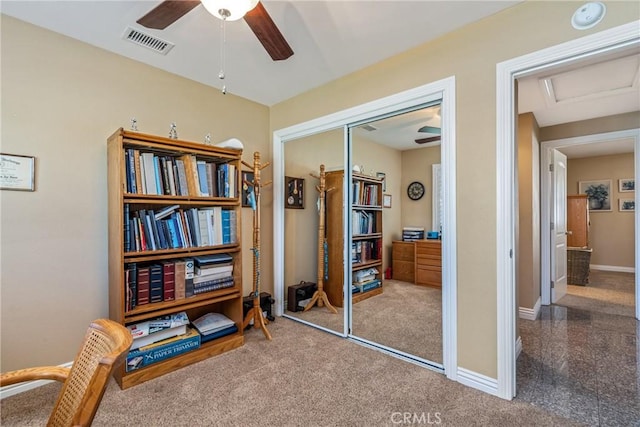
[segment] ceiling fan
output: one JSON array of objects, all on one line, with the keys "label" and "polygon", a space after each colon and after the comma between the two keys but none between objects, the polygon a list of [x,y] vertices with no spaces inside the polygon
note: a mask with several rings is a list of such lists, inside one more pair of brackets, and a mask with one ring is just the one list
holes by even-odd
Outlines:
[{"label": "ceiling fan", "polygon": [[[244,15],[244,19],[273,60],[276,61],[284,60],[293,55],[293,51],[260,1],[256,6]],[[165,0],[141,18],[137,20],[137,23],[145,27],[160,30],[165,29],[201,3],[200,0]],[[217,9],[212,10],[205,2],[211,0],[204,0],[202,4],[213,14],[223,20],[221,13],[223,9]],[[240,19],[231,16],[229,20]],[[225,8],[224,10],[229,13]]]},{"label": "ceiling fan", "polygon": [[[441,128],[437,126],[432,126],[426,125],[419,128],[418,131],[420,133],[425,133],[435,135],[433,136],[423,138],[415,139],[416,144],[423,144],[440,141],[441,137]],[[436,117],[439,124],[440,118],[440,105],[434,111],[432,116],[430,118]]]}]

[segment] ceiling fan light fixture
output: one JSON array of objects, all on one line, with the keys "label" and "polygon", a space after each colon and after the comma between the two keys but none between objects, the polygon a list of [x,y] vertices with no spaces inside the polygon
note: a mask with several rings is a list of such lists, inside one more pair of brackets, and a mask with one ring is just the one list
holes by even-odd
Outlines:
[{"label": "ceiling fan light fixture", "polygon": [[258,0],[201,0],[201,2],[207,11],[219,19],[229,21],[234,21],[243,18],[245,14],[254,8],[258,4]]}]

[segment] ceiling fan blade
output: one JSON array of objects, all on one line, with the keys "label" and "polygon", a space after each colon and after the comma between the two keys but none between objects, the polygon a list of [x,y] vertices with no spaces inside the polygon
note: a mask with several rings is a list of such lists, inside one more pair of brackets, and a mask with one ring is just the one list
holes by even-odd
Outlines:
[{"label": "ceiling fan blade", "polygon": [[274,61],[284,60],[293,55],[293,51],[265,9],[261,2],[258,2],[257,6],[245,15],[244,19],[247,23],[258,39]]},{"label": "ceiling fan blade", "polygon": [[437,136],[424,138],[420,139],[416,139],[415,142],[418,144],[422,144],[439,141],[441,138],[441,136],[439,135]]},{"label": "ceiling fan blade", "polygon": [[137,21],[137,23],[147,28],[157,29],[161,30],[164,29],[173,23],[200,4],[200,0],[165,0]]},{"label": "ceiling fan blade", "polygon": [[418,132],[423,133],[427,133],[440,134],[442,128],[430,126],[424,126],[419,129],[418,128]]}]

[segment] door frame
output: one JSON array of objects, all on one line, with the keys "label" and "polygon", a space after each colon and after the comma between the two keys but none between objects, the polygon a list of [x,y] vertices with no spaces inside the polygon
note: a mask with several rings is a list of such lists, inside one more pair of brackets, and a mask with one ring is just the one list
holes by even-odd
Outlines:
[{"label": "door frame", "polygon": [[[634,148],[635,176],[638,181],[638,165],[640,145],[640,129],[625,130],[546,141],[540,143],[541,157],[540,163],[541,183],[541,243],[541,305],[551,305],[551,288],[549,279],[551,275],[549,262],[551,246],[550,237],[550,228],[551,216],[549,208],[551,199],[550,184],[550,178],[545,167],[551,160],[550,156],[551,150],[576,145],[582,145],[618,139],[634,138]],[[635,294],[636,318],[640,318],[640,281],[638,277],[638,251],[639,233],[637,229],[638,222],[636,217],[636,269]],[[639,215],[636,209],[635,217]]]},{"label": "door frame", "polygon": [[[517,181],[516,131],[515,82],[516,78],[580,59],[591,57],[625,48],[640,46],[640,36],[637,31],[640,19],[626,24],[569,41],[496,64],[496,112],[497,204],[496,239],[497,299],[497,396],[510,400],[516,395],[516,342],[517,338],[516,321],[517,314],[515,266],[516,255]],[[636,242],[638,239],[639,215],[636,209]],[[640,265],[640,256],[636,250],[636,271]],[[638,164],[638,156],[636,152],[636,167]],[[636,204],[638,200],[638,192],[636,192]]]},{"label": "door frame", "polygon": [[[288,141],[343,127],[355,122],[364,121],[386,114],[411,108],[427,103],[439,97],[442,101],[442,119],[441,153],[444,217],[442,247],[442,272],[443,288],[442,293],[443,329],[443,362],[444,372],[448,379],[457,381],[457,265],[456,208],[456,111],[455,75],[354,107],[285,128],[274,131],[272,145],[273,171],[273,210],[274,292],[276,316],[284,315],[284,145]],[[345,155],[345,168],[348,167],[349,157]],[[345,327],[343,336],[347,335],[347,321]]]}]

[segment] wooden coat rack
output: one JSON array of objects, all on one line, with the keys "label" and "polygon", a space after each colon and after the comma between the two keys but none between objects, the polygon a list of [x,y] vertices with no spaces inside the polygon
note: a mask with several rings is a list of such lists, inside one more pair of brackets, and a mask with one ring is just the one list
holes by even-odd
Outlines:
[{"label": "wooden coat rack", "polygon": [[253,183],[244,179],[244,184],[253,188],[253,192],[255,200],[255,204],[253,207],[253,247],[252,249],[254,257],[253,270],[253,291],[251,296],[253,297],[253,306],[248,312],[243,321],[243,330],[247,327],[253,318],[255,328],[260,327],[268,340],[272,339],[271,335],[266,327],[267,320],[264,315],[260,306],[260,189],[265,186],[270,185],[271,181],[261,185],[260,171],[270,165],[270,163],[261,164],[260,156],[260,152],[254,152],[254,158],[253,165],[243,161],[241,163],[253,171]]},{"label": "wooden coat rack", "polygon": [[319,216],[318,239],[317,290],[313,295],[309,303],[305,306],[304,311],[308,311],[317,303],[318,307],[326,306],[328,310],[337,315],[337,309],[332,306],[329,301],[326,293],[323,288],[323,283],[326,263],[325,256],[326,241],[325,236],[325,198],[326,192],[333,190],[333,188],[325,189],[325,167],[323,163],[320,166],[320,176],[310,175],[319,179],[319,185],[315,187],[319,193]]}]

